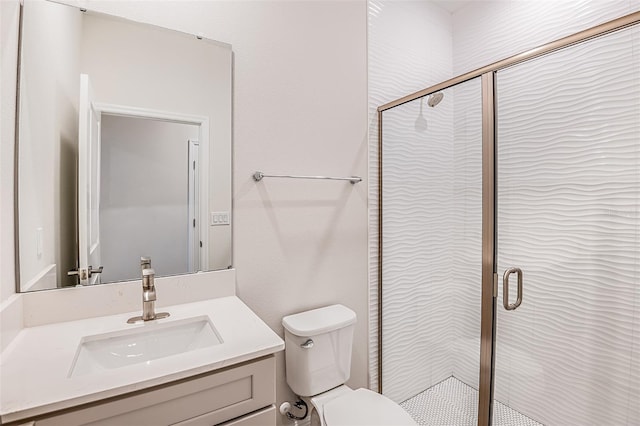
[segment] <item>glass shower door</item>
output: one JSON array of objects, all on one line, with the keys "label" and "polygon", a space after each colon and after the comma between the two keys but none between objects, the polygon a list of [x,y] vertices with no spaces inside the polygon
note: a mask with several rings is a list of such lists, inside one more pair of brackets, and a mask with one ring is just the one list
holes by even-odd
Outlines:
[{"label": "glass shower door", "polygon": [[498,311],[495,356],[493,425],[640,425],[640,27],[627,28],[497,72],[497,144],[496,155]]},{"label": "glass shower door", "polygon": [[381,306],[382,318],[381,339],[382,393],[403,406],[419,424],[477,426],[480,338],[482,251],[482,98],[480,77],[384,111],[382,147],[382,289]]}]

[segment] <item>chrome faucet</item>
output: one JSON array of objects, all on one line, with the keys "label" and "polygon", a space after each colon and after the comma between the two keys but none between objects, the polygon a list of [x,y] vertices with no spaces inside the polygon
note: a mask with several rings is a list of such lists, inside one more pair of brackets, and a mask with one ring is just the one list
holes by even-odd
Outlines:
[{"label": "chrome faucet", "polygon": [[142,274],[143,300],[143,309],[142,320],[146,321],[156,319],[155,308],[156,294],[154,282],[155,270],[148,268],[150,269],[143,269]]},{"label": "chrome faucet", "polygon": [[[156,292],[154,283],[155,271],[150,268],[144,268],[142,271],[142,285],[143,293],[142,297],[143,303],[143,311],[142,316],[133,317],[127,320],[128,323],[135,323],[141,321],[147,321],[169,317],[170,314],[166,312],[159,313],[155,313]],[[150,258],[141,258],[141,266],[150,266]]]}]

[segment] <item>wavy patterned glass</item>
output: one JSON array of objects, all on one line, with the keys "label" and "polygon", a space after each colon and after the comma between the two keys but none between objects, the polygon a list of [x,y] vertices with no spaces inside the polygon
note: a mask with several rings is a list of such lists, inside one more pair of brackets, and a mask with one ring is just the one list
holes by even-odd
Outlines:
[{"label": "wavy patterned glass", "polygon": [[499,72],[497,78],[497,127],[498,270],[500,275],[508,267],[520,267],[524,273],[524,294],[522,306],[514,311],[498,310],[496,357],[495,398],[512,408],[546,425],[640,425],[640,28],[635,27],[601,37]]},{"label": "wavy patterned glass", "polygon": [[435,107],[429,107],[426,97],[383,112],[383,188],[382,339],[383,393],[396,401],[401,402],[450,377],[454,376],[477,388],[479,354],[481,266],[481,95],[479,78],[444,91],[444,99]]}]

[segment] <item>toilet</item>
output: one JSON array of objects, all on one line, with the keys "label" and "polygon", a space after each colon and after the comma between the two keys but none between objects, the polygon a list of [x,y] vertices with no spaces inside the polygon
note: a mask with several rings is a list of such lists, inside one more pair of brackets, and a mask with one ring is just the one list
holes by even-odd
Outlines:
[{"label": "toilet", "polygon": [[282,321],[285,331],[286,378],[289,386],[306,403],[309,417],[313,426],[392,426],[417,425],[410,415],[397,404],[385,396],[363,388],[354,390],[344,385],[350,376],[352,345],[356,316],[355,312],[342,305],[333,305],[284,317]]}]

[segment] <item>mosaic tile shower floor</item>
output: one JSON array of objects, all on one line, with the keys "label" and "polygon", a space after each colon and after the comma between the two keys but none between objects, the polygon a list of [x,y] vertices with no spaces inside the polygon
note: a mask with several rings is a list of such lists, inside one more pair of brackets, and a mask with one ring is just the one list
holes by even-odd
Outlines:
[{"label": "mosaic tile shower floor", "polygon": [[[420,426],[477,426],[477,409],[478,391],[454,377],[450,377],[417,395],[405,401],[400,404],[413,418]],[[501,403],[496,401],[494,405],[494,426],[541,426],[543,425]]]}]

